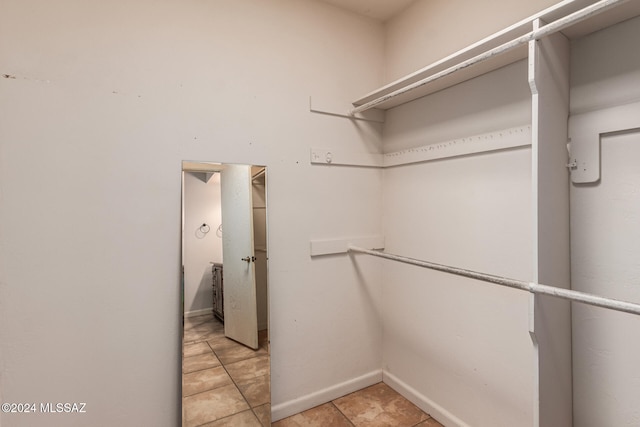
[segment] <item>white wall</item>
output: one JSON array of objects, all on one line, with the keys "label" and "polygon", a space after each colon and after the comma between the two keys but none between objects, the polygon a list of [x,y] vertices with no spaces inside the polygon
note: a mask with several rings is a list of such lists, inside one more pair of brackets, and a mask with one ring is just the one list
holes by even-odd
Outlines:
[{"label": "white wall", "polygon": [[[637,159],[640,154],[640,136],[635,132],[603,137],[601,141],[601,179],[597,184],[571,185],[572,287],[577,290],[629,301],[640,302],[638,240],[640,236],[639,213],[640,176],[638,172]],[[636,363],[640,357],[640,344],[636,338],[640,333],[640,324],[635,316],[575,304],[572,311],[573,329],[573,372],[575,425],[580,427],[636,425],[640,424],[640,380]],[[631,53],[637,52],[637,41],[640,37],[640,19],[636,18],[576,41],[572,44],[571,109],[574,114],[591,111],[598,116],[597,110],[638,100],[640,96],[640,56]]]},{"label": "white wall", "polygon": [[[640,203],[640,175],[635,160],[640,154],[640,135],[633,133],[602,138],[602,182],[596,186],[577,186],[572,189],[573,285],[576,290],[628,301],[640,302],[640,289],[638,285],[640,225],[638,207]],[[635,426],[640,422],[640,376],[637,370],[637,363],[640,357],[640,344],[636,338],[640,333],[640,326],[636,316],[576,304],[573,308],[573,337],[574,409],[575,425],[580,427],[613,426]]]},{"label": "white wall", "polygon": [[[189,172],[184,172],[184,227],[183,232],[184,256],[183,261],[184,269],[184,310],[186,315],[200,313],[204,310],[212,308],[212,266],[210,262],[223,263],[222,248],[222,238],[216,233],[221,221],[220,174],[215,174],[206,182],[205,173]],[[203,233],[200,228],[205,222],[209,227],[209,233]]]},{"label": "white wall", "polygon": [[609,28],[573,41],[571,47],[571,79],[570,110],[571,114],[578,114],[586,112],[637,101],[640,97],[640,87],[637,83],[640,78],[640,55],[630,55],[629,52],[635,52],[635,42],[640,36],[640,18],[634,18]]},{"label": "white wall", "polygon": [[[384,272],[383,299],[385,303],[383,336],[385,380],[412,394],[412,398],[443,423],[479,426],[499,425],[520,426],[531,425],[533,417],[533,353],[528,331],[528,296],[515,291],[402,265],[387,263]],[[532,277],[531,150],[523,149],[449,159],[387,169],[384,174],[384,229],[387,251],[416,258],[527,280]],[[388,112],[385,139],[393,149],[406,148],[525,124],[530,114],[525,64],[522,62]],[[494,105],[492,92],[497,85],[501,87],[499,98]],[[509,108],[497,107],[503,100]]]},{"label": "white wall", "polygon": [[[344,104],[382,83],[383,35],[381,25],[318,2],[299,0],[129,1],[91,2],[79,1],[8,0],[0,8],[0,72],[16,78],[0,78],[0,391],[2,402],[87,402],[87,413],[80,416],[56,415],[56,421],[65,425],[176,425],[180,418],[180,181],[182,160],[200,160],[268,165],[270,173],[269,202],[272,381],[272,404],[292,408],[287,402],[316,393],[336,394],[336,386],[379,370],[381,333],[376,308],[369,302],[379,294],[379,271],[364,265],[359,276],[347,257],[310,260],[309,239],[319,236],[370,235],[379,232],[381,172],[368,169],[320,170],[309,165],[309,149],[331,141],[348,150],[380,150],[376,129],[342,119],[308,113],[309,95],[319,93]],[[51,425],[51,416],[1,414],[3,427]]]},{"label": "white wall", "polygon": [[[532,426],[534,402],[533,348],[528,331],[528,296],[511,290],[394,263],[385,263],[383,292],[384,310],[383,362],[385,379],[447,425],[489,426],[493,425]],[[387,251],[421,259],[527,280],[533,276],[531,150],[525,148],[436,161],[387,169],[384,174],[384,230]],[[531,123],[531,105],[525,60],[484,76],[387,111],[384,133],[384,151],[389,152],[525,125]],[[486,3],[458,1],[452,2],[418,1],[407,11],[387,24],[386,52],[388,81],[409,73],[542,9],[553,2],[526,3],[496,2],[488,15]]]},{"label": "white wall", "polygon": [[[387,153],[458,138],[487,133],[512,127],[531,124],[531,111],[530,98],[527,80],[527,63],[523,60],[472,81],[465,82],[387,111],[384,129],[384,149]],[[497,86],[500,90],[494,91]]]}]

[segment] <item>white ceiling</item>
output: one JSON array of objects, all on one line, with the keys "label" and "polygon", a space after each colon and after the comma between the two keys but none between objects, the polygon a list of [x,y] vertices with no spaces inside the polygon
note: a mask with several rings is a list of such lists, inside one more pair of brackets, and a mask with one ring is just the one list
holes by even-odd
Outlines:
[{"label": "white ceiling", "polygon": [[339,7],[383,22],[391,18],[404,9],[415,0],[320,0]]}]

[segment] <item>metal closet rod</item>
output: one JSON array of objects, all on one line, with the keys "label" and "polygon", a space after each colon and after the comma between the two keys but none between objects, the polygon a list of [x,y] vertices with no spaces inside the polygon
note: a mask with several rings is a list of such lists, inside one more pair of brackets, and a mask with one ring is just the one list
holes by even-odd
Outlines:
[{"label": "metal closet rod", "polygon": [[600,1],[570,14],[566,16],[517,38],[459,63],[430,76],[356,107],[349,111],[349,115],[353,116],[358,113],[365,111],[391,99],[425,85],[463,69],[489,59],[500,54],[505,53],[531,41],[536,40],[560,31],[590,17],[594,16],[618,5],[628,1],[629,0],[600,0]]},{"label": "metal closet rod", "polygon": [[602,297],[597,295],[566,289],[508,278],[445,265],[367,249],[351,245],[349,245],[347,251],[367,254],[408,264],[457,275],[492,283],[499,285],[526,291],[536,294],[542,294],[595,306],[637,315],[640,315],[640,304]]}]

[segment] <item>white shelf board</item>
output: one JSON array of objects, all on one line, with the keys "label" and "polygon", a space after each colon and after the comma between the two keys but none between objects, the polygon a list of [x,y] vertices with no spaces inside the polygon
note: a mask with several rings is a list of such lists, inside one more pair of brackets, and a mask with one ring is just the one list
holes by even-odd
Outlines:
[{"label": "white shelf board", "polygon": [[[577,23],[570,27],[561,32],[570,39],[576,39],[632,18],[640,16],[640,1],[634,0],[630,0],[614,8],[606,11],[596,16],[581,22]],[[556,19],[556,16],[551,16],[546,20]],[[591,0],[588,4],[594,3]],[[581,3],[585,3],[583,0]]]},{"label": "white shelf board", "polygon": [[[354,106],[361,105],[405,87],[471,58],[487,50],[525,34],[532,29],[524,26],[512,29],[495,39],[497,43],[490,45],[481,41],[415,72],[375,90],[353,102]],[[375,107],[381,110],[386,110],[457,84],[521,60],[527,57],[527,47],[523,46],[510,52],[497,56],[471,67],[460,70],[448,76],[414,90],[381,103]]]},{"label": "white shelf board", "polygon": [[[379,98],[437,73],[532,31],[534,20],[539,19],[545,22],[551,22],[597,2],[595,0],[565,0],[541,12],[512,25],[453,54],[369,93],[354,101],[353,105],[358,106]],[[452,74],[376,105],[377,109],[386,110],[482,75],[523,59],[527,57],[528,48],[524,46],[491,58],[472,66],[459,70]],[[614,8],[576,24],[562,31],[568,38],[578,38],[606,27],[640,15],[640,0],[631,0]]]}]

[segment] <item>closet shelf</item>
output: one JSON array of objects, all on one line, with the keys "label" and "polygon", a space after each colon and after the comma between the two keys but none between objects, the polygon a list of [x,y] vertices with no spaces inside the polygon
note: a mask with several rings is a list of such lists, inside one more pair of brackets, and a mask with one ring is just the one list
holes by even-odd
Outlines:
[{"label": "closet shelf", "polygon": [[[365,95],[352,103],[355,108],[391,94],[396,91],[406,88],[415,83],[428,78],[518,38],[526,35],[534,29],[534,22],[538,19],[545,23],[551,23],[598,2],[591,0],[565,0],[541,12],[523,20],[434,63]],[[506,52],[496,55],[470,66],[463,67],[448,75],[386,100],[375,105],[377,109],[386,110],[425,96],[474,78],[526,58],[528,54],[528,45],[524,44]],[[634,17],[640,15],[640,1],[631,0],[626,2],[619,2],[612,8],[571,25],[560,32],[570,39],[575,39]]]}]

